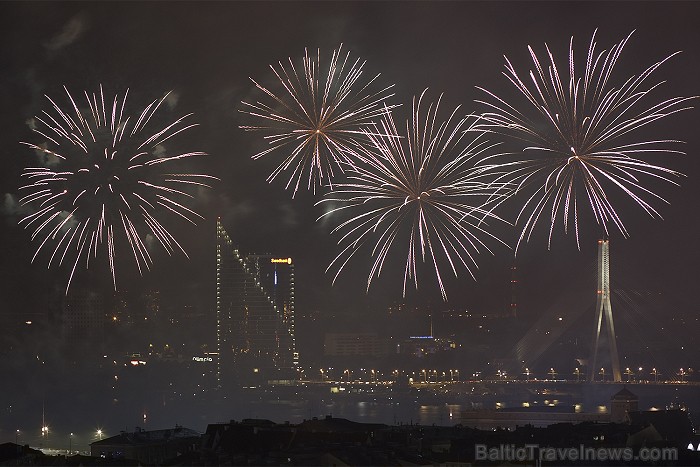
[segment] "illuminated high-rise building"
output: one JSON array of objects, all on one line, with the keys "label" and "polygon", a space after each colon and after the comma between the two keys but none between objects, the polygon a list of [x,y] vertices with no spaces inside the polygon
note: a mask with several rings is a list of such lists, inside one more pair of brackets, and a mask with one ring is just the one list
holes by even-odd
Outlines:
[{"label": "illuminated high-rise building", "polygon": [[102,334],[105,321],[104,303],[101,295],[93,291],[77,289],[72,289],[63,298],[61,306],[61,317],[63,333],[64,337],[71,340],[78,340],[93,337],[99,338]]},{"label": "illuminated high-rise building", "polygon": [[294,376],[298,360],[295,341],[294,304],[294,266],[291,258],[257,254],[244,255],[234,245],[221,223],[217,219],[217,295],[216,299],[217,315],[217,383],[220,387],[231,379],[240,383],[255,379],[288,379]]},{"label": "illuminated high-rise building", "polygon": [[295,273],[292,258],[286,257],[281,258],[270,254],[250,254],[245,257],[251,267],[256,278],[272,303],[279,320],[281,320],[282,330],[276,339],[285,350],[279,355],[279,363],[281,368],[295,368],[298,364],[298,355],[296,351],[295,332]]},{"label": "illuminated high-rise building", "polygon": [[113,293],[111,310],[109,318],[110,323],[115,326],[132,326],[134,323],[133,311],[130,305],[128,295],[124,289],[120,289]]},{"label": "illuminated high-rise building", "polygon": [[143,320],[153,322],[158,320],[160,313],[161,309],[160,296],[160,292],[156,289],[151,289],[144,291],[141,298],[143,310]]}]

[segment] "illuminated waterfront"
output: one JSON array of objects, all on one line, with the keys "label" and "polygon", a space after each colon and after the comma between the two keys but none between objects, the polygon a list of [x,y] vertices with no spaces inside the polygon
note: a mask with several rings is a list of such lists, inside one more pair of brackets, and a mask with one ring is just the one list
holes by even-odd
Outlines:
[{"label": "illuminated waterfront", "polygon": [[42,437],[39,425],[33,429],[27,426],[28,414],[14,420],[20,431],[2,429],[0,435],[8,439],[17,436],[20,443],[39,448],[86,451],[90,442],[122,431],[133,430],[135,426],[158,429],[180,425],[203,431],[207,424],[248,418],[267,419],[279,423],[285,422],[296,423],[316,417],[332,416],[367,423],[436,425],[449,426],[459,424],[469,425],[470,421],[464,420],[463,415],[467,413],[519,408],[544,409],[548,407],[575,407],[575,412],[605,413],[610,409],[610,397],[625,386],[639,396],[639,409],[644,410],[686,407],[697,424],[697,409],[700,405],[699,382],[598,383],[594,384],[571,381],[523,381],[473,380],[450,383],[422,383],[399,386],[389,382],[384,383],[354,382],[350,383],[332,382],[301,383],[297,386],[258,387],[243,389],[228,394],[216,393],[164,402],[157,394],[143,394],[142,414],[113,408],[103,411],[100,417],[108,421],[103,427],[97,427],[92,420],[80,420],[70,417],[70,407],[52,409],[46,419],[72,419],[71,425],[49,426],[49,433]]}]

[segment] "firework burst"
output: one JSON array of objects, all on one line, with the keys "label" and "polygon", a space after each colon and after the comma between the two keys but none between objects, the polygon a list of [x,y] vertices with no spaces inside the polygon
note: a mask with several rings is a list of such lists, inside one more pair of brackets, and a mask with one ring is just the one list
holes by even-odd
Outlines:
[{"label": "firework burst", "polygon": [[320,50],[315,57],[306,51],[299,68],[290,57],[287,64],[270,65],[272,72],[284,89],[277,94],[250,78],[256,87],[263,92],[267,102],[242,102],[245,108],[240,111],[255,118],[260,124],[239,127],[247,131],[263,131],[270,147],[254,155],[252,159],[258,159],[278,149],[291,151],[269,176],[267,182],[271,182],[283,172],[290,171],[290,177],[285,188],[293,187],[293,198],[302,183],[302,178],[308,176],[307,189],[315,191],[316,187],[330,181],[348,165],[352,166],[358,156],[358,148],[364,144],[365,136],[360,129],[382,115],[388,107],[382,104],[394,94],[390,92],[393,85],[382,88],[375,85],[379,75],[367,80],[363,80],[365,62],[359,59],[351,60],[349,52],[343,53],[342,46],[333,51],[327,70],[322,67]]},{"label": "firework burst", "polygon": [[342,235],[338,243],[343,248],[326,270],[336,269],[335,280],[351,258],[366,244],[370,246],[373,263],[367,281],[367,290],[374,278],[379,276],[390,252],[397,248],[407,248],[403,287],[404,296],[410,279],[418,288],[417,259],[431,261],[443,298],[447,300],[440,264],[448,265],[454,276],[463,266],[472,276],[476,265],[475,254],[490,250],[481,238],[500,240],[487,231],[487,219],[499,219],[492,210],[505,197],[500,192],[506,185],[491,182],[484,174],[493,171],[491,166],[474,165],[496,145],[483,140],[483,132],[472,132],[476,119],[472,116],[457,118],[458,106],[445,121],[437,121],[440,100],[430,104],[424,118],[420,109],[425,92],[413,100],[412,119],[406,123],[406,137],[400,136],[390,112],[386,114],[378,125],[366,132],[371,144],[361,162],[348,170],[347,182],[336,184],[333,190],[319,203],[330,203],[331,208],[320,219],[329,215],[333,221],[347,213],[353,217],[338,223],[333,232]]},{"label": "firework burst", "polygon": [[199,187],[210,187],[205,181],[216,178],[207,175],[186,173],[172,173],[167,169],[174,166],[176,161],[206,155],[202,152],[166,153],[163,143],[198,124],[189,122],[190,113],[163,127],[155,127],[151,119],[168,96],[152,101],[135,119],[125,114],[128,89],[121,100],[118,95],[106,102],[101,85],[99,93],[85,94],[85,106],[80,107],[68,90],[64,87],[70,106],[70,111],[63,111],[56,102],[46,95],[53,111],[43,111],[35,120],[34,132],[42,138],[42,143],[21,142],[44,155],[45,163],[38,167],[26,167],[22,175],[27,181],[20,189],[22,196],[19,203],[30,207],[33,212],[20,220],[19,224],[32,231],[31,240],[39,242],[32,263],[43,249],[50,250],[49,267],[54,263],[73,262],[67,288],[81,262],[88,269],[91,260],[104,250],[108,259],[114,285],[116,290],[115,257],[118,237],[124,236],[140,273],[153,262],[144,240],[149,233],[171,254],[177,249],[186,254],[185,250],[157,218],[164,211],[170,212],[192,223],[201,216],[186,206],[186,200],[194,198],[192,191]]},{"label": "firework burst", "polygon": [[649,155],[664,153],[683,153],[675,147],[680,141],[639,139],[639,130],[656,121],[689,108],[686,103],[694,97],[674,97],[661,101],[650,101],[650,96],[663,82],[652,82],[655,71],[678,52],[667,57],[617,85],[613,85],[614,68],[632,33],[608,50],[598,52],[595,31],[588,49],[582,77],[575,67],[573,37],[569,43],[568,63],[562,76],[553,55],[545,44],[547,59],[543,61],[528,47],[534,66],[527,81],[521,78],[506,56],[505,75],[525,99],[522,107],[517,107],[483,88],[491,99],[476,101],[490,108],[483,116],[482,129],[515,138],[526,144],[522,152],[529,159],[512,161],[509,165],[511,179],[521,188],[534,186],[534,191],[523,205],[516,222],[523,225],[516,250],[523,240],[529,240],[536,225],[542,218],[549,218],[549,246],[556,225],[561,221],[566,234],[572,224],[579,247],[579,211],[582,205],[590,207],[597,223],[608,233],[609,226],[614,226],[626,237],[628,232],[610,197],[616,191],[630,198],[652,217],[661,217],[649,200],[667,201],[643,184],[643,180],[662,180],[673,184],[678,172],[646,161]]}]

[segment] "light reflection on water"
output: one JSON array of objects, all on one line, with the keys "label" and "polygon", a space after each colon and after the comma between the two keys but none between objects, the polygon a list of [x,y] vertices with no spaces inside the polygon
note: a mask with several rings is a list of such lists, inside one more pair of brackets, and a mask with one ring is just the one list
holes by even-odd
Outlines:
[{"label": "light reflection on water", "polygon": [[[177,424],[203,432],[208,424],[253,418],[267,419],[277,423],[288,422],[296,424],[315,417],[322,418],[329,415],[364,423],[440,425],[450,426],[462,422],[462,413],[483,409],[494,409],[497,401],[507,407],[520,407],[525,403],[533,408],[542,407],[546,401],[552,402],[552,395],[497,394],[488,399],[451,395],[436,398],[428,394],[415,397],[411,395],[345,394],[333,395],[317,391],[257,391],[224,394],[220,397],[205,397],[169,402],[165,406],[161,397],[146,398],[150,393],[137,394],[140,400],[117,405],[100,406],[88,417],[73,416],[72,408],[79,402],[51,403],[46,404],[46,422],[51,428],[48,439],[42,439],[39,431],[42,418],[42,403],[7,414],[0,427],[0,442],[17,441],[21,444],[68,449],[88,449],[88,444],[96,439],[96,428],[103,428],[105,438],[117,434],[120,430],[133,431],[136,426],[149,430],[173,427]],[[700,403],[700,391],[695,387],[676,387],[635,385],[631,389],[639,395],[641,411],[653,406],[664,409],[671,403],[683,403],[690,407],[690,415],[699,423],[696,413]],[[578,412],[595,412],[598,406],[608,404],[612,394],[622,389],[622,385],[581,386],[579,393],[556,397],[561,405],[569,405]],[[148,414],[147,422],[143,417],[144,412]]]},{"label": "light reflection on water", "polygon": [[292,423],[298,423],[314,417],[322,418],[328,415],[339,418],[344,418],[355,421],[369,423],[397,424],[452,425],[459,423],[460,413],[465,409],[459,404],[447,404],[423,405],[414,403],[338,400],[318,401],[305,400],[280,402],[258,401],[248,405],[243,411],[233,409],[230,415],[230,419],[255,418],[269,419],[276,422],[288,421]]},{"label": "light reflection on water", "polygon": [[[137,424],[143,429],[160,429],[172,427],[177,423],[196,430],[205,431],[207,424],[247,418],[269,419],[277,423],[289,422],[293,424],[316,417],[321,418],[329,415],[364,423],[440,425],[454,425],[459,423],[459,413],[467,407],[459,404],[448,404],[422,405],[413,401],[404,402],[368,401],[349,400],[341,398],[335,400],[317,400],[309,399],[287,400],[274,399],[268,400],[240,401],[223,410],[219,408],[197,418],[184,416],[183,411],[152,411],[147,425]],[[97,440],[93,423],[82,426],[65,427],[53,429],[48,438],[44,439],[34,430],[24,429],[18,437],[19,443],[39,447],[88,452],[90,443]],[[121,424],[105,430],[105,436],[117,435],[119,428],[130,431],[136,425]],[[0,428],[0,439],[14,442],[16,433]],[[71,438],[69,431],[74,434]]]}]

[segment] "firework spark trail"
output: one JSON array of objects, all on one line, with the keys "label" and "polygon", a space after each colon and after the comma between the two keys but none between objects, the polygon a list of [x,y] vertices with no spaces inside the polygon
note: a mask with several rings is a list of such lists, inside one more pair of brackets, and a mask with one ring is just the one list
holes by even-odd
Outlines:
[{"label": "firework spark trail", "polygon": [[517,188],[534,187],[534,191],[524,203],[516,222],[523,225],[516,247],[516,253],[523,240],[529,241],[538,222],[549,213],[549,247],[557,223],[561,221],[567,234],[572,223],[579,249],[579,210],[581,204],[589,204],[596,221],[608,233],[609,225],[613,225],[626,237],[628,232],[609,196],[611,191],[621,191],[652,217],[662,217],[648,199],[668,202],[641,182],[646,178],[657,179],[677,185],[673,178],[682,175],[678,172],[644,160],[646,155],[666,153],[684,154],[672,146],[683,142],[674,140],[646,140],[627,142],[622,140],[634,138],[640,128],[676,113],[689,109],[687,102],[696,97],[673,97],[657,103],[647,103],[648,95],[665,82],[650,83],[653,73],[677,52],[653,64],[636,76],[632,76],[617,87],[611,85],[614,68],[632,33],[608,50],[596,51],[596,30],[589,45],[583,77],[577,76],[574,57],[573,36],[569,42],[568,75],[561,76],[550,48],[545,44],[548,61],[540,61],[532,48],[527,46],[536,71],[529,71],[529,82],[522,80],[507,56],[504,75],[529,102],[520,109],[482,87],[489,100],[476,100],[490,109],[482,115],[484,123],[478,124],[479,128],[520,140],[525,146],[523,150],[531,159],[524,160],[520,158],[500,167],[510,166],[509,181],[519,184]]},{"label": "firework spark trail", "polygon": [[[99,93],[85,94],[87,109],[81,110],[68,89],[64,87],[72,111],[64,112],[50,96],[45,96],[51,104],[54,114],[44,111],[34,119],[40,123],[32,130],[43,138],[44,143],[21,142],[57,161],[46,162],[45,167],[26,167],[22,176],[28,180],[20,189],[23,193],[20,204],[30,206],[35,210],[18,222],[27,229],[33,228],[31,239],[42,239],[33,257],[32,263],[46,245],[53,245],[48,267],[60,256],[59,267],[68,256],[74,258],[66,289],[66,294],[81,260],[89,267],[90,257],[96,258],[103,247],[107,256],[114,286],[117,287],[115,260],[120,230],[126,239],[140,273],[151,264],[152,260],[144,241],[145,235],[150,233],[170,255],[177,249],[186,254],[184,249],[156,217],[158,204],[194,224],[193,217],[203,217],[174,199],[195,197],[191,194],[172,187],[211,187],[205,182],[217,178],[205,174],[163,172],[160,168],[179,160],[207,155],[201,151],[162,155],[162,143],[176,135],[197,125],[183,123],[191,114],[182,117],[155,132],[145,129],[168,94],[150,103],[135,120],[124,114],[128,89],[121,100],[117,94],[109,105],[101,85]],[[147,226],[140,231],[139,224]]]},{"label": "firework spark trail", "polygon": [[376,84],[379,74],[368,80],[362,80],[364,61],[350,59],[350,52],[344,53],[341,46],[334,50],[326,74],[322,66],[320,49],[315,58],[305,50],[301,71],[290,57],[286,65],[281,62],[269,66],[284,90],[276,94],[251,78],[252,83],[266,96],[267,102],[242,102],[244,108],[239,111],[255,118],[260,124],[240,126],[247,131],[262,131],[270,147],[254,155],[252,159],[258,159],[280,149],[287,148],[291,151],[270,175],[267,180],[271,182],[285,171],[292,171],[285,188],[293,187],[293,198],[297,193],[303,177],[308,173],[307,191],[332,181],[338,172],[342,173],[345,166],[353,166],[359,156],[358,149],[367,142],[362,127],[371,123],[394,106],[385,106],[384,101],[395,95],[390,92],[394,85],[381,88]]},{"label": "firework spark trail", "polygon": [[[423,118],[421,107],[425,92],[413,101],[412,120],[406,122],[406,138],[400,135],[389,111],[382,119],[381,123],[365,132],[372,143],[359,163],[348,170],[347,182],[339,183],[317,204],[330,203],[331,208],[318,219],[328,217],[339,222],[332,232],[341,235],[338,243],[343,248],[326,270],[336,269],[335,280],[351,258],[366,244],[370,245],[373,262],[367,281],[367,291],[375,277],[379,277],[390,252],[398,248],[408,248],[404,273],[403,292],[405,297],[407,284],[411,280],[418,289],[417,256],[424,262],[430,257],[443,298],[447,297],[440,264],[448,263],[455,277],[463,266],[474,278],[473,269],[478,267],[474,256],[483,250],[491,252],[481,238],[489,238],[504,243],[486,230],[488,219],[502,220],[492,212],[506,195],[500,192],[507,188],[507,184],[492,182],[492,177],[501,175],[488,165],[477,166],[478,159],[486,157],[495,146],[482,138],[484,132],[473,132],[476,119],[472,116],[457,118],[458,106],[445,121],[437,121],[440,100],[430,104]],[[399,246],[407,235],[408,245]]]}]

